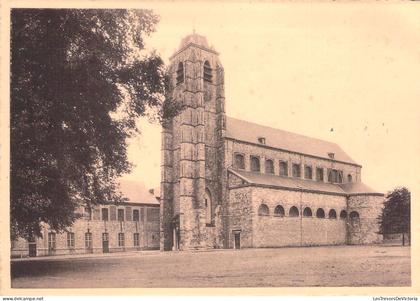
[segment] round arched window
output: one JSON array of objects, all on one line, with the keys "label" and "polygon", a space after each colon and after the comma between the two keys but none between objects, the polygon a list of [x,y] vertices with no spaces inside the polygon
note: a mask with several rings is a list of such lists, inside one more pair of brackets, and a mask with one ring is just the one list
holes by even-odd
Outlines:
[{"label": "round arched window", "polygon": [[333,209],[332,208],[329,212],[329,218],[332,219],[336,219],[337,217],[336,211]]},{"label": "round arched window", "polygon": [[306,217],[312,217],[312,210],[308,207],[306,207],[303,212],[303,216]]},{"label": "round arched window", "polygon": [[258,211],[258,215],[262,215],[264,216],[269,215],[269,209],[267,205],[263,204],[262,203],[259,207]]},{"label": "round arched window", "polygon": [[299,210],[296,208],[298,207],[292,206],[289,211],[289,217],[298,217],[299,215]]},{"label": "round arched window", "polygon": [[321,208],[319,208],[316,213],[316,217],[319,218],[325,218],[325,213],[323,209]]},{"label": "round arched window", "polygon": [[274,215],[280,217],[284,217],[285,213],[284,208],[280,205],[279,205],[275,207]]},{"label": "round arched window", "polygon": [[209,62],[207,61],[205,61],[203,69],[203,77],[204,81],[208,82],[212,82],[212,70]]},{"label": "round arched window", "polygon": [[177,85],[183,83],[184,81],[184,67],[182,62],[179,62],[177,70],[177,75],[176,79]]}]

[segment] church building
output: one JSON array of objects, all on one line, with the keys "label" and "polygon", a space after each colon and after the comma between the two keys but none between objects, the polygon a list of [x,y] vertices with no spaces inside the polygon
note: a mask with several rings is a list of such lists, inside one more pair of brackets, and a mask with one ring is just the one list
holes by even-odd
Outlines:
[{"label": "church building", "polygon": [[217,52],[208,45],[206,38],[195,33],[184,38],[179,48],[170,58],[171,96],[183,105],[183,110],[175,117],[164,124],[162,132],[162,164],[160,218],[160,250],[191,250],[221,248],[247,248],[378,243],[382,241],[377,220],[383,207],[384,195],[373,190],[361,181],[361,165],[354,161],[337,144],[229,117],[225,115],[224,71]]}]

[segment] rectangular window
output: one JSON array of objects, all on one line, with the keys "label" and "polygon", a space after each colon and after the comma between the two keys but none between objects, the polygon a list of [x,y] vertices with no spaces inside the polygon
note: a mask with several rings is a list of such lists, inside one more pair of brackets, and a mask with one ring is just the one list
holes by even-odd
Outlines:
[{"label": "rectangular window", "polygon": [[115,221],[116,219],[116,206],[110,206],[110,219],[111,221]]},{"label": "rectangular window", "polygon": [[100,216],[101,212],[100,213],[100,208],[96,207],[97,208],[93,208],[93,220],[100,220]]},{"label": "rectangular window", "polygon": [[288,163],[284,161],[280,161],[280,176],[288,176]]},{"label": "rectangular window", "polygon": [[102,238],[103,242],[108,242],[109,240],[109,233],[105,232],[106,233],[102,233]]},{"label": "rectangular window", "polygon": [[145,219],[145,208],[140,208],[140,222],[143,222]]},{"label": "rectangular window", "polygon": [[75,246],[75,233],[71,232],[67,232],[67,247],[71,249],[73,249]]},{"label": "rectangular window", "polygon": [[137,247],[141,246],[140,245],[139,240],[140,242],[140,237],[139,233],[134,233],[134,237],[133,238],[134,242],[134,246]]},{"label": "rectangular window", "polygon": [[300,164],[293,164],[292,167],[292,173],[293,177],[300,178],[301,176],[301,168]]},{"label": "rectangular window", "polygon": [[324,179],[324,175],[323,168],[316,168],[316,179],[317,181],[321,181],[321,183]]},{"label": "rectangular window", "polygon": [[139,221],[139,211],[138,209],[134,209],[133,212],[133,221]]},{"label": "rectangular window", "polygon": [[54,233],[50,232],[49,234],[48,232],[48,247],[49,251],[54,251],[56,248],[56,233]]},{"label": "rectangular window", "polygon": [[84,210],[85,219],[87,220],[91,220],[92,218],[92,212],[91,208],[85,207]]},{"label": "rectangular window", "polygon": [[125,245],[125,237],[124,233],[119,233],[118,236],[118,243],[119,247],[124,247]]},{"label": "rectangular window", "polygon": [[108,208],[102,208],[102,220],[104,221],[108,221],[109,219],[109,215]]},{"label": "rectangular window", "polygon": [[147,222],[159,222],[160,218],[160,212],[159,208],[147,208]]},{"label": "rectangular window", "polygon": [[124,221],[124,209],[118,209],[118,221]]},{"label": "rectangular window", "polygon": [[305,166],[305,179],[312,179],[312,167],[310,166]]},{"label": "rectangular window", "polygon": [[131,221],[132,219],[132,209],[131,207],[127,207],[125,208],[125,212],[126,216],[125,214],[126,221]]},{"label": "rectangular window", "polygon": [[92,249],[92,233],[88,232],[86,233],[85,234],[85,248],[88,249]]}]

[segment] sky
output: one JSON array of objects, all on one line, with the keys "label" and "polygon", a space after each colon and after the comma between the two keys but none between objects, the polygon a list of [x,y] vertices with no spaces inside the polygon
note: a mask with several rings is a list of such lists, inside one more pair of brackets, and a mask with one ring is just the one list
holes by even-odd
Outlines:
[{"label": "sky", "polygon": [[[419,186],[420,148],[420,17],[420,10],[417,3],[368,2],[358,3],[228,3],[169,3],[147,4],[146,8],[152,8],[161,18],[156,31],[146,42],[148,48],[155,49],[167,63],[183,37],[194,32],[206,36],[208,41],[220,54],[220,59],[225,71],[226,112],[229,116],[337,143],[357,162],[362,165],[362,181],[376,190],[384,193],[398,186],[405,186],[412,190]],[[146,120],[140,120],[141,136],[130,139],[129,160],[137,166],[130,173],[123,178],[144,182],[147,187],[158,187],[160,182],[160,125],[151,124]]]}]

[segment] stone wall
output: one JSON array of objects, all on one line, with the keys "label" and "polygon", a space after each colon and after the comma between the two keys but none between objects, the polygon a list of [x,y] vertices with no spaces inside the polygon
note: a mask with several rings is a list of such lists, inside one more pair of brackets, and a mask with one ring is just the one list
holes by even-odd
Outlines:
[{"label": "stone wall", "polygon": [[377,232],[379,232],[379,222],[378,218],[382,211],[384,200],[384,196],[366,195],[358,195],[349,197],[349,214],[354,211],[358,213],[360,219],[351,219],[350,214],[349,217],[350,243],[353,244],[366,244],[379,243],[383,241],[383,236]]},{"label": "stone wall", "polygon": [[[224,84],[223,69],[215,51],[207,47],[186,42],[177,53],[172,56],[169,69],[172,98],[183,105],[183,110],[165,125],[162,138],[162,174],[161,189],[162,193],[161,204],[161,250],[171,250],[173,245],[173,229],[179,227],[179,246],[180,250],[209,248],[223,243],[220,239],[220,227],[223,227],[223,222],[216,223],[216,207],[220,206],[224,197],[221,179],[223,174],[224,162],[223,141],[225,117],[224,112]],[[207,60],[211,69],[211,81],[205,81],[203,77],[204,64]],[[211,224],[206,216],[207,206],[211,206]],[[179,225],[173,225],[173,219],[179,216]],[[206,192],[211,196],[209,200],[205,200]],[[177,71],[181,65],[183,66],[182,72]],[[182,81],[176,79],[181,75]]]},{"label": "stone wall", "polygon": [[229,243],[228,245],[229,249],[234,247],[234,237],[233,232],[237,231],[240,232],[241,240],[241,248],[249,248],[253,247],[253,234],[254,234],[252,222],[253,217],[252,210],[252,188],[248,187],[241,188],[231,189],[229,192],[229,229],[227,234]]},{"label": "stone wall", "polygon": [[[310,246],[321,245],[362,244],[382,243],[382,236],[377,233],[379,229],[378,218],[383,206],[383,197],[375,195],[362,195],[349,197],[338,195],[292,191],[281,189],[261,188],[248,185],[240,178],[232,174],[229,177],[230,194],[229,192],[230,242],[229,247],[233,248],[233,231],[241,231],[241,246],[245,248],[254,247]],[[299,212],[299,216],[294,217],[290,215],[290,209],[293,205]],[[317,218],[316,213],[319,208],[323,209],[326,218]],[[259,209],[262,204],[268,207],[268,214],[260,214]],[[284,216],[275,213],[275,208],[280,205],[284,210]],[[303,216],[304,208],[311,208],[312,216]],[[336,213],[336,218],[329,218],[329,211],[333,209]],[[340,211],[347,211],[347,218],[340,218]],[[357,212],[359,219],[352,218],[352,212]]]},{"label": "stone wall", "polygon": [[307,218],[305,217],[288,217],[260,216],[256,215],[254,218],[254,247],[272,247],[295,246],[339,245],[346,243],[346,229],[345,220],[339,219],[329,219],[327,218],[321,219],[314,217]]},{"label": "stone wall", "polygon": [[[341,210],[346,210],[346,198],[343,196],[312,193],[254,187],[252,189],[252,206],[254,247],[304,246],[321,245],[330,245],[345,244],[346,240],[346,222],[339,217]],[[267,205],[269,209],[269,214],[263,216],[259,215],[258,210],[261,204]],[[274,214],[275,209],[279,204],[284,208],[285,216],[281,217]],[[290,217],[289,212],[292,205],[299,209],[299,217]],[[306,206],[310,208],[312,212],[312,217],[305,217],[301,215]],[[325,213],[325,218],[316,218],[316,212],[321,207]],[[329,219],[328,214],[331,209],[335,210],[337,215],[337,219]]]},{"label": "stone wall", "polygon": [[[347,209],[347,201],[345,196],[304,192],[249,186],[245,181],[233,174],[229,174],[228,182],[230,190],[229,199],[230,225],[230,247],[233,247],[232,231],[241,230],[241,246],[245,248],[250,247],[272,247],[295,246],[334,245],[345,244],[347,236],[346,227],[346,219],[340,219],[340,212]],[[268,207],[268,215],[259,215],[259,208],[262,204]],[[299,212],[299,216],[295,217],[289,216],[290,209],[293,205]],[[305,208],[310,208],[312,212],[312,217],[305,217],[301,214]],[[275,208],[280,205],[284,208],[284,216],[275,214]],[[320,207],[324,210],[325,218],[316,218],[316,212]],[[328,218],[330,210],[335,210],[337,219]]]}]

